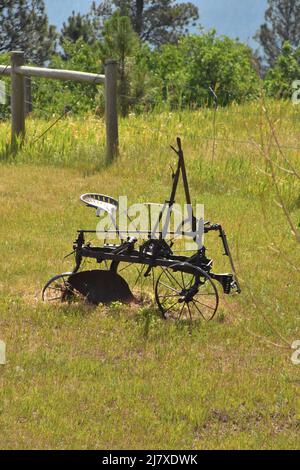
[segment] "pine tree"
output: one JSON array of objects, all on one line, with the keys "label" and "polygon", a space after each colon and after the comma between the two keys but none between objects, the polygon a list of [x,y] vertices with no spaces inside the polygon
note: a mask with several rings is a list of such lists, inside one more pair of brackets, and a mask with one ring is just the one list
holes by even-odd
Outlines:
[{"label": "pine tree", "polygon": [[94,1],[93,10],[94,17],[102,18],[104,11],[106,15],[114,10],[113,6],[119,10],[122,16],[130,16],[133,29],[141,39],[154,45],[160,45],[166,43],[176,43],[180,37],[187,32],[190,25],[194,25],[198,18],[198,10],[196,6],[189,2],[183,3],[178,3],[174,0],[113,0],[111,3],[104,0],[97,7]]},{"label": "pine tree", "polygon": [[84,42],[88,44],[92,44],[94,42],[95,38],[92,23],[90,20],[88,15],[82,15],[73,11],[71,16],[68,19],[66,23],[64,21],[60,36],[60,43],[63,47],[63,44],[66,39],[74,43],[79,39],[82,38]]},{"label": "pine tree", "polygon": [[114,10],[112,1],[104,0],[97,6],[93,1],[89,14],[82,15],[73,11],[71,16],[68,19],[66,23],[64,23],[61,31],[59,41],[63,48],[65,40],[75,43],[81,38],[86,44],[92,44],[96,41],[102,39],[102,33],[104,28],[104,24],[113,14]]},{"label": "pine tree", "polygon": [[49,26],[47,14],[46,15],[44,0],[1,0],[0,7],[0,52],[9,52],[13,50],[23,50],[27,60],[39,65],[44,64],[51,56],[55,52],[56,40],[56,32],[54,26]]},{"label": "pine tree", "polygon": [[109,58],[114,58],[118,60],[119,78],[119,99],[122,116],[126,116],[129,109],[130,97],[130,67],[127,67],[128,59],[132,56],[139,45],[139,38],[133,30],[130,20],[127,16],[122,16],[120,12],[116,11],[109,20],[104,23],[103,38],[100,44],[103,62]]},{"label": "pine tree", "polygon": [[268,7],[265,13],[265,23],[260,28],[255,37],[261,45],[264,51],[265,58],[270,65],[272,65],[281,51],[284,43],[287,42],[293,47],[298,47],[300,43],[300,0],[268,0]]}]

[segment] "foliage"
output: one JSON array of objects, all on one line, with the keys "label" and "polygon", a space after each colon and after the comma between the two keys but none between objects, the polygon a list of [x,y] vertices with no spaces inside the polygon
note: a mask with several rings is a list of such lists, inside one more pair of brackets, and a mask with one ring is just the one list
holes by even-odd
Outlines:
[{"label": "foliage", "polygon": [[[102,114],[104,109],[103,98],[103,87],[98,85],[82,84],[70,81],[64,81],[41,79],[33,80],[33,98],[34,110],[38,115],[46,117],[55,114],[59,114],[65,111],[71,111],[77,114],[83,114],[90,110]],[[64,45],[64,49],[68,59],[65,60],[61,57],[57,55],[53,56],[49,66],[53,68],[83,71],[93,73],[104,73],[99,45],[95,44],[91,47],[80,38],[76,43],[65,40]]]},{"label": "foliage", "polygon": [[55,50],[56,36],[55,27],[48,24],[48,18],[45,12],[45,7],[44,0],[1,0],[0,9],[0,52],[9,52],[13,50],[24,50],[26,59],[38,65],[44,64],[51,56]]},{"label": "foliage", "polygon": [[[0,103],[0,121],[8,119],[10,115],[10,96],[9,92],[10,84],[10,78],[6,76],[5,76],[0,73],[0,82],[3,82],[5,87],[5,103],[3,104]],[[4,53],[0,54],[0,64],[5,66],[9,64],[10,62],[10,58],[8,53]]]},{"label": "foliage", "polygon": [[120,12],[122,16],[129,16],[134,30],[142,40],[148,42],[153,45],[159,45],[172,42],[177,42],[180,37],[187,32],[189,26],[194,25],[198,17],[198,8],[191,2],[178,3],[173,0],[115,0],[108,2],[104,0],[98,5],[94,2],[90,14],[98,31],[98,33],[106,19],[113,14],[116,8]]},{"label": "foliage", "polygon": [[[67,22],[64,22],[60,34],[59,40],[63,50],[64,48],[65,41],[75,43],[80,39],[89,44],[92,44],[103,39],[102,33],[103,31],[105,22],[109,20],[112,16],[114,11],[112,2],[102,1],[98,6],[94,0],[89,11],[87,14],[76,13],[73,11],[71,16],[68,18]],[[66,52],[64,51],[63,57],[66,58]]]},{"label": "foliage", "polygon": [[[133,32],[129,17],[122,17],[119,12],[115,12],[111,19],[107,21],[104,27],[102,40],[97,41],[90,45],[81,38],[74,43],[68,39],[63,41],[64,57],[56,55],[51,58],[50,67],[71,69],[95,73],[104,73],[104,64],[106,59],[115,58],[119,64],[119,101],[121,113],[124,117],[130,110],[142,111],[151,107],[155,97],[158,97],[155,81],[148,68],[148,58],[151,54],[149,47],[141,43],[138,36]],[[104,106],[103,87],[69,82],[62,82],[39,79],[34,81],[33,98],[35,113],[41,116],[45,116],[64,112],[65,106],[77,114],[83,114],[89,110],[101,115],[104,113]]]},{"label": "foliage", "polygon": [[272,65],[281,51],[283,44],[288,41],[292,47],[298,47],[300,43],[300,0],[268,0],[268,7],[265,14],[265,23],[260,28],[256,35],[256,38],[263,48],[267,62]]},{"label": "foliage", "polygon": [[[240,102],[257,98],[260,88],[260,81],[257,74],[257,62],[251,49],[242,43],[224,36],[218,37],[215,31],[204,32],[200,29],[199,34],[190,34],[180,39],[177,44],[165,44],[151,49],[134,30],[133,12],[139,3],[115,1],[115,10],[110,3],[93,4],[90,15],[72,15],[62,29],[61,42],[63,54],[53,54],[48,62],[50,67],[99,73],[104,73],[104,64],[107,59],[114,58],[118,61],[119,81],[119,103],[122,116],[126,116],[130,112],[142,112],[157,108],[168,109],[190,107],[210,106],[214,103],[210,88],[218,95],[218,105],[225,106],[233,102]],[[98,86],[38,79],[33,79],[33,94],[34,112],[41,116],[57,115],[70,110],[77,114],[83,114],[89,111],[102,116],[104,112],[103,87]],[[273,68],[268,71],[265,84],[268,95],[282,97],[290,95],[292,81],[299,78],[299,52],[286,45]],[[143,6],[142,12],[146,14],[150,7],[147,1]],[[8,107],[4,112],[2,107],[2,117],[8,117]],[[126,11],[130,17],[122,15]]]},{"label": "foliage", "polygon": [[[210,88],[218,95],[218,105],[224,106],[231,103],[254,99],[259,95],[260,83],[257,73],[258,63],[251,49],[242,43],[224,36],[218,37],[215,31],[204,32],[200,29],[199,34],[190,34],[179,39],[177,44],[167,43],[153,49],[141,39],[146,39],[141,30],[137,32],[137,21],[148,27],[153,19],[152,13],[158,11],[162,6],[175,8],[171,1],[163,0],[154,4],[115,0],[114,5],[110,2],[93,3],[89,15],[73,14],[63,27],[60,39],[63,53],[53,54],[49,60],[49,67],[64,68],[89,72],[104,73],[104,64],[107,59],[114,58],[119,62],[119,105],[122,116],[126,116],[129,112],[142,112],[157,108],[168,109],[190,107],[210,106],[214,103]],[[69,109],[78,115],[90,111],[103,116],[104,111],[103,87],[99,86],[54,81],[39,79],[33,79],[33,94],[34,112],[41,116],[58,115]],[[265,85],[268,95],[273,96],[286,97],[290,92],[292,80],[299,79],[299,53],[287,46],[273,68],[268,72]],[[159,14],[152,30],[158,34]],[[4,113],[2,108],[2,116],[8,116],[8,107]],[[0,6],[2,14],[8,7]],[[24,0],[19,0],[20,4],[25,5]],[[42,8],[40,0],[36,5]],[[142,15],[140,20],[137,19],[138,14]],[[19,9],[17,16],[22,16]],[[165,26],[166,35],[169,29]]]},{"label": "foliage", "polygon": [[278,98],[291,99],[293,91],[292,86],[293,82],[300,79],[300,47],[294,50],[292,47],[287,41],[283,46],[281,54],[277,58],[272,68],[267,72],[264,85],[267,93],[270,96]]},{"label": "foliage", "polygon": [[211,102],[209,86],[218,94],[218,103],[222,106],[234,101],[239,102],[256,97],[258,92],[258,79],[251,50],[246,46],[225,36],[218,38],[213,31],[199,35],[190,35],[182,39],[177,47],[170,45],[166,45],[159,49],[154,51],[151,60],[151,69],[161,78],[162,88],[162,98],[167,101],[173,106],[201,106]]},{"label": "foliage", "polygon": [[[61,30],[60,37],[60,44],[63,48],[66,40],[75,43],[81,38],[86,44],[92,44],[95,40],[94,30],[91,22],[88,15],[82,15],[73,11],[71,16],[68,18],[67,22],[64,22]],[[66,53],[66,51],[63,52]]]},{"label": "foliage", "polygon": [[188,31],[188,27],[195,24],[198,19],[198,8],[191,2],[178,3],[174,0],[139,0],[135,1],[129,0],[115,0],[114,4],[122,10],[124,14],[128,14],[131,19],[133,27],[142,40],[157,46],[158,45],[169,43],[176,43],[180,37]]},{"label": "foliage", "polygon": [[115,12],[112,16],[110,20],[106,21],[103,32],[103,40],[100,45],[103,63],[108,59],[115,59],[118,61],[119,81],[119,99],[121,112],[123,116],[127,116],[128,112],[130,100],[130,76],[132,75],[133,61],[129,61],[129,58],[134,56],[136,50],[139,46],[139,41],[138,37],[133,31],[130,20],[127,16],[121,16],[120,12]]},{"label": "foliage", "polygon": [[[147,45],[142,43],[133,31],[128,18],[115,12],[103,27],[103,39],[89,46],[82,38],[75,43],[64,41],[64,49],[68,59],[64,60],[57,56],[53,57],[50,65],[56,68],[65,68],[95,72],[102,70],[106,59],[113,58],[117,59],[119,66],[119,102],[122,115],[127,115],[129,111],[138,112],[160,107],[169,108],[191,106],[195,107],[211,105],[212,101],[209,86],[218,94],[218,103],[223,106],[235,101],[240,102],[258,97],[259,83],[251,50],[246,46],[226,37],[217,38],[213,31],[199,35],[191,35],[181,39],[178,45],[165,45],[158,49],[151,50]],[[73,107],[74,113],[83,112],[87,110],[103,112],[102,87],[89,86],[70,83],[47,82],[38,80],[36,84],[37,91],[34,97],[37,107],[49,111],[61,112],[65,103]]]}]

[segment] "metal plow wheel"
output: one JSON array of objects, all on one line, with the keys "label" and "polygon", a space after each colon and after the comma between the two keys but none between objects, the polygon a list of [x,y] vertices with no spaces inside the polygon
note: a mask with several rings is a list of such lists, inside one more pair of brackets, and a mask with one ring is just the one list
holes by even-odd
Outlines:
[{"label": "metal plow wheel", "polygon": [[56,303],[69,302],[74,301],[80,294],[74,290],[69,283],[69,278],[72,273],[68,272],[69,273],[64,273],[55,276],[49,280],[43,289],[42,294],[42,300],[46,302]]},{"label": "metal plow wheel", "polygon": [[157,281],[155,290],[156,300],[163,317],[167,319],[171,318],[175,320],[203,320],[208,321],[212,320],[216,313],[218,307],[219,299],[217,288],[208,274],[199,268],[187,264],[181,265],[179,264],[163,270]]}]

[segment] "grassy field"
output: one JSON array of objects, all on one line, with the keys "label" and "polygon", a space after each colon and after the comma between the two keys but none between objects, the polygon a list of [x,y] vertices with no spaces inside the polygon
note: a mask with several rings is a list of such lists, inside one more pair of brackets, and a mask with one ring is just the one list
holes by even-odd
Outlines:
[{"label": "grassy field", "polygon": [[[292,225],[298,226],[300,218],[299,150],[285,147],[299,147],[300,109],[281,103],[268,103],[268,114],[257,104],[218,110],[215,132],[217,139],[215,143],[209,139],[214,135],[212,110],[189,111],[138,116],[131,115],[120,123],[120,158],[108,168],[104,161],[104,122],[91,116],[84,119],[68,118],[58,124],[40,141],[32,142],[50,123],[28,119],[27,141],[17,155],[10,156],[5,148],[9,138],[9,123],[0,123],[0,338],[7,344],[7,364],[0,367],[0,448],[5,449],[283,449],[299,448],[300,408],[300,367],[291,364],[292,342],[300,338],[299,265],[299,248],[283,210],[282,203]],[[169,196],[171,166],[176,162],[168,146],[175,143],[177,135],[182,137],[191,189],[194,202],[204,203],[206,219],[223,224],[227,232],[242,283],[242,296],[222,297],[218,316],[213,322],[194,326],[191,332],[187,326],[161,320],[154,305],[128,307],[117,305],[94,308],[83,305],[64,305],[57,307],[41,304],[40,297],[42,286],[50,277],[73,267],[73,258],[62,259],[71,251],[77,228],[96,227],[95,213],[78,203],[80,194],[91,191],[117,196],[127,195],[130,203],[145,201],[162,202]],[[217,238],[213,234],[204,241],[219,272],[229,270]],[[283,145],[277,148],[276,139]]]}]

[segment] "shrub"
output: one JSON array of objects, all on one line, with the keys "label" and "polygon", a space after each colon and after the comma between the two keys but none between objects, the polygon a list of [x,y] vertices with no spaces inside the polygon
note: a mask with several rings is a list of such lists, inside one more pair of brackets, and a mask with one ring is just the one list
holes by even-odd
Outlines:
[{"label": "shrub", "polygon": [[273,67],[267,72],[264,85],[267,95],[271,97],[290,99],[292,96],[293,90],[292,85],[295,80],[300,80],[300,48],[294,49],[287,41],[283,47],[282,52],[276,60]]}]

